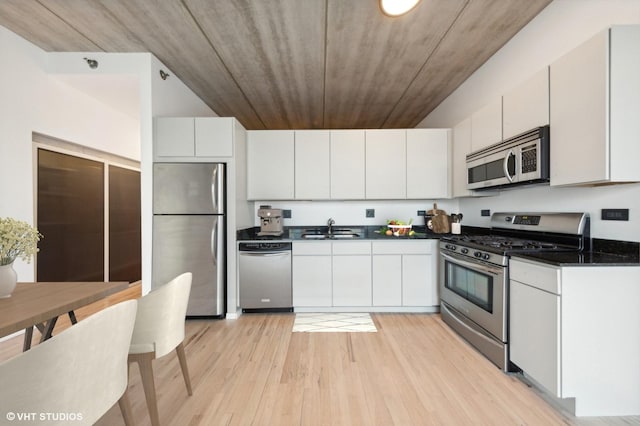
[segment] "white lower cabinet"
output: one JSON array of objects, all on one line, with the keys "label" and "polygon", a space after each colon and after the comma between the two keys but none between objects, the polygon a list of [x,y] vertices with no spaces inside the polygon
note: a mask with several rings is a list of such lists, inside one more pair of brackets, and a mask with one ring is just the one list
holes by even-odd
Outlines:
[{"label": "white lower cabinet", "polygon": [[305,309],[318,308],[323,309],[354,308],[367,310],[417,312],[434,311],[439,304],[437,285],[437,240],[407,240],[403,241],[297,241],[293,242],[293,308]]},{"label": "white lower cabinet", "polygon": [[510,360],[523,370],[524,374],[546,390],[576,416],[611,416],[640,415],[640,312],[637,307],[640,296],[640,266],[573,266],[557,267],[514,257],[510,261],[509,334]]},{"label": "white lower cabinet", "polygon": [[510,347],[511,360],[555,396],[560,396],[560,360],[559,356],[560,320],[560,296],[516,281],[511,279],[510,288],[510,308],[511,312],[510,323],[511,336]]},{"label": "white lower cabinet", "polygon": [[402,255],[373,255],[372,272],[373,306],[401,306],[403,297],[402,290]]},{"label": "white lower cabinet", "polygon": [[371,306],[372,291],[371,286],[371,241],[359,241],[355,242],[347,241],[332,242],[333,301],[333,306]]},{"label": "white lower cabinet", "polygon": [[333,275],[333,306],[371,306],[372,291],[371,286],[371,255],[334,255],[332,259]]},{"label": "white lower cabinet", "polygon": [[433,306],[440,305],[437,290],[437,240],[413,240],[411,241],[384,241],[372,243],[373,263],[372,268],[373,306],[393,306],[416,307]]},{"label": "white lower cabinet", "polygon": [[402,256],[403,285],[402,292],[402,306],[428,306],[439,305],[439,301],[437,296],[436,273],[436,269],[432,265],[435,256],[428,254],[411,254]]},{"label": "white lower cabinet", "polygon": [[293,244],[292,269],[292,275],[294,280],[292,291],[293,305],[300,307],[323,307],[332,305],[332,268],[331,245],[323,242],[297,242]]}]

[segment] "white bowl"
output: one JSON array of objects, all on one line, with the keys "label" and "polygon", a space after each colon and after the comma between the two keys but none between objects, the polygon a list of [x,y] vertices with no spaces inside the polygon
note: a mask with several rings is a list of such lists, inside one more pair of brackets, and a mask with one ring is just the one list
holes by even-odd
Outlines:
[{"label": "white bowl", "polygon": [[386,226],[393,231],[393,235],[398,236],[404,235],[408,234],[412,227],[412,225],[392,225],[390,224]]}]

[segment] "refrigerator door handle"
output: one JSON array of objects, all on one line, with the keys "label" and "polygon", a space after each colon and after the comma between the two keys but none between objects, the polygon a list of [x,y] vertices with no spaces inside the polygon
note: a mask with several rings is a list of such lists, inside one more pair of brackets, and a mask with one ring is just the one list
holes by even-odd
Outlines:
[{"label": "refrigerator door handle", "polygon": [[[219,209],[218,202],[218,186],[217,179],[219,167],[214,167],[212,172],[211,191],[213,210],[215,212],[219,212],[218,207]],[[215,250],[212,252],[215,253]]]},{"label": "refrigerator door handle", "polygon": [[224,164],[217,164],[213,169],[212,175],[211,188],[211,193],[213,206],[213,211],[218,214],[222,214],[226,213],[225,210],[224,198],[225,184]]},{"label": "refrigerator door handle", "polygon": [[[224,245],[224,221],[222,216],[218,216],[215,220],[214,226],[212,227],[211,236],[211,252],[214,265],[218,266],[218,259],[219,247]],[[220,267],[216,269],[220,272]]]}]

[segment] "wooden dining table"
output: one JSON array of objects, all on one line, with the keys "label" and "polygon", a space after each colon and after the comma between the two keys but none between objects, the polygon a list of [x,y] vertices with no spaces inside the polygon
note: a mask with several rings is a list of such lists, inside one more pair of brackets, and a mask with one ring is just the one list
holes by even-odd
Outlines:
[{"label": "wooden dining table", "polygon": [[102,299],[110,295],[128,288],[129,282],[19,282],[10,298],[0,298],[0,337],[25,329],[25,339],[23,350],[28,350],[31,345],[31,339],[34,326],[38,327],[42,333],[41,341],[48,339],[51,335],[57,319],[61,315],[67,315],[77,309]]}]

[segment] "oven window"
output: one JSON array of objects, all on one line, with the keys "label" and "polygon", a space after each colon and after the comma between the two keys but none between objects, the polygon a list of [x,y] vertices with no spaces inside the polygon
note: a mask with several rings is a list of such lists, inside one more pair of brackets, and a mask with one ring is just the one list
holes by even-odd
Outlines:
[{"label": "oven window", "polygon": [[493,294],[494,278],[490,275],[447,261],[445,264],[445,287],[459,295],[477,306],[490,313],[493,313]]}]

